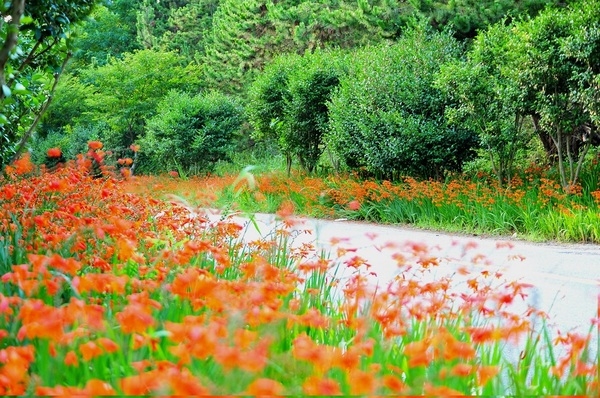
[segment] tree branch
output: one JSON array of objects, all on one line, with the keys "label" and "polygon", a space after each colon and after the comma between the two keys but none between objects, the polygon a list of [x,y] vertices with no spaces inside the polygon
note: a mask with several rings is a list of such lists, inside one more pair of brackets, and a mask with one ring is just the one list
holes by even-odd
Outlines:
[{"label": "tree branch", "polygon": [[61,76],[65,68],[67,63],[71,56],[71,52],[68,52],[64,59],[59,72],[55,74],[55,78],[54,82],[47,99],[38,113],[34,121],[29,128],[25,133],[21,139],[13,156],[10,163],[14,162],[19,156],[21,154],[34,131],[37,125],[48,108],[53,98],[54,93],[58,84],[60,76]]},{"label": "tree branch", "polygon": [[30,52],[27,57],[19,67],[17,71],[22,72],[26,66],[34,60],[50,50],[57,43],[59,39],[55,36],[53,42],[37,54],[35,52],[39,46],[43,43],[43,38],[38,39],[38,40]]}]

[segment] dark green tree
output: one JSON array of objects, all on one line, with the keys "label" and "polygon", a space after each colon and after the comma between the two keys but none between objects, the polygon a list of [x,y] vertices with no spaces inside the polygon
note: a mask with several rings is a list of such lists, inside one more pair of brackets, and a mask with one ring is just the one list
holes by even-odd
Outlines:
[{"label": "dark green tree", "polygon": [[207,80],[211,86],[233,93],[238,93],[256,78],[258,72],[278,54],[287,53],[303,54],[307,51],[311,52],[318,48],[334,47],[346,49],[397,38],[408,18],[406,5],[402,1],[386,0],[360,1],[337,0],[317,1],[248,1],[222,0],[213,17],[212,30],[207,37],[206,54],[202,60],[206,67]]},{"label": "dark green tree", "polygon": [[340,88],[332,98],[330,106],[330,130],[326,140],[334,152],[352,169],[363,168],[375,176],[393,178],[404,175],[427,178],[441,178],[445,171],[460,170],[463,163],[472,158],[478,142],[476,133],[462,127],[449,125],[444,118],[445,108],[451,104],[450,98],[433,85],[441,64],[455,60],[462,55],[461,47],[449,34],[432,32],[421,26],[405,33],[395,45],[364,49],[352,55],[352,67],[347,76],[342,79]]},{"label": "dark green tree", "polygon": [[142,48],[147,49],[159,49],[160,45],[160,38],[169,30],[169,18],[171,14],[188,3],[188,0],[167,0],[163,1],[147,0],[140,0],[141,4],[135,9],[136,13],[137,21],[136,25],[137,29],[137,39]]},{"label": "dark green tree", "polygon": [[168,19],[168,24],[167,29],[159,40],[160,45],[168,50],[175,50],[185,57],[189,60],[200,59],[204,56],[207,37],[210,33],[212,29],[212,19],[219,6],[221,0],[191,0],[186,4],[179,8],[173,9]]},{"label": "dark green tree", "polygon": [[408,0],[413,6],[417,13],[429,21],[432,26],[441,29],[449,27],[454,30],[457,38],[472,38],[481,30],[508,17],[513,18],[521,15],[530,16],[536,15],[547,6],[564,4],[562,0]]},{"label": "dark green tree", "polygon": [[478,35],[474,41],[468,54],[467,60],[458,60],[442,65],[436,84],[455,104],[446,108],[446,116],[451,123],[465,126],[479,134],[482,147],[486,150],[495,173],[501,186],[506,183],[510,186],[514,162],[517,152],[526,147],[531,138],[529,131],[524,128],[525,110],[521,95],[522,90],[514,69],[519,55],[510,49],[512,30],[503,24],[496,24]]},{"label": "dark green tree", "polygon": [[267,9],[264,1],[250,0],[241,2],[236,0],[223,0],[213,18],[213,26],[205,48],[206,54],[202,61],[208,85],[229,93],[239,93],[247,83],[255,78],[257,72],[263,68],[265,61],[270,57],[265,54],[273,50],[268,39],[270,35],[266,32],[273,29],[266,17]]},{"label": "dark green tree", "polygon": [[158,104],[168,92],[174,89],[194,93],[198,93],[201,87],[200,74],[196,65],[187,63],[184,58],[173,52],[161,52],[150,50],[140,50],[132,53],[125,54],[123,59],[113,59],[106,65],[83,70],[82,80],[94,88],[94,94],[86,99],[87,112],[78,119],[79,123],[91,125],[99,123],[107,124],[109,128],[101,134],[106,146],[113,149],[128,147],[144,133],[145,120],[153,116],[157,110]]}]

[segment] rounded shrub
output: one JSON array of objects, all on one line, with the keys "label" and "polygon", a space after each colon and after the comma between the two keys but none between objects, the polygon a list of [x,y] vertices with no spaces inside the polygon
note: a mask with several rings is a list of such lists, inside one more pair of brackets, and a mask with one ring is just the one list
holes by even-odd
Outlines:
[{"label": "rounded shrub", "polygon": [[157,173],[173,170],[181,170],[185,172],[210,172],[217,161],[228,159],[229,154],[236,144],[236,137],[239,133],[244,122],[243,109],[238,101],[224,94],[213,92],[195,96],[172,90],[159,104],[158,113],[148,120],[145,134],[139,142],[141,149],[140,162],[138,172]]},{"label": "rounded shrub", "polygon": [[377,177],[392,178],[406,174],[423,178],[439,178],[446,171],[459,171],[464,162],[473,158],[478,141],[475,132],[446,124],[444,112],[449,100],[434,84],[440,65],[461,56],[462,52],[461,46],[449,34],[432,32],[418,27],[409,31],[394,45],[363,49],[355,54],[352,68],[341,80],[339,90],[333,95],[329,108],[329,130],[326,140],[331,149],[352,169],[364,169]]}]

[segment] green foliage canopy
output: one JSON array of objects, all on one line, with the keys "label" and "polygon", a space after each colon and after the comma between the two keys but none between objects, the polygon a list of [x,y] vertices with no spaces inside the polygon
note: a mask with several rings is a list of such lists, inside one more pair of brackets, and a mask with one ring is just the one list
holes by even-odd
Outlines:
[{"label": "green foliage canopy", "polygon": [[303,168],[309,172],[314,172],[324,148],[323,140],[328,128],[329,116],[328,103],[342,76],[346,73],[345,60],[342,52],[317,51],[303,56],[285,55],[276,59],[266,67],[265,72],[258,77],[249,90],[248,113],[250,122],[255,129],[257,138],[274,138],[288,160],[288,173],[293,157],[297,158]]},{"label": "green foliage canopy", "polygon": [[408,19],[402,1],[392,0],[354,1],[343,0],[311,1],[267,1],[253,0],[241,2],[237,0],[222,0],[212,19],[212,29],[206,39],[205,54],[201,61],[206,67],[206,80],[211,87],[232,93],[240,94],[257,76],[260,71],[279,54],[286,53],[304,54],[307,50],[312,53],[316,48],[334,47],[347,49],[358,46],[385,41],[397,37]]},{"label": "green foliage canopy", "polygon": [[23,0],[4,1],[0,6],[0,85],[0,166],[6,164],[24,149],[41,117],[50,103],[52,94],[72,49],[70,37],[73,25],[81,21],[89,15],[97,0],[42,0],[34,2],[27,2]]},{"label": "green foliage canopy", "polygon": [[518,54],[510,48],[512,31],[503,24],[496,24],[478,35],[474,41],[468,54],[467,60],[458,60],[442,65],[436,84],[452,101],[454,105],[446,108],[446,115],[451,123],[464,126],[478,133],[482,145],[487,151],[494,171],[501,185],[505,183],[510,184],[513,165],[517,151],[525,147],[531,137],[523,127],[525,112],[521,95],[522,90],[517,78],[515,68]]},{"label": "green foliage canopy", "polygon": [[239,102],[232,98],[216,92],[199,95],[170,91],[159,104],[157,114],[148,121],[146,134],[139,141],[143,155],[138,170],[145,172],[159,172],[167,170],[179,170],[199,172],[211,171],[217,161],[226,160],[235,146],[235,138],[240,132],[243,122],[243,110]]},{"label": "green foliage canopy", "polygon": [[432,26],[441,29],[452,28],[457,38],[472,38],[480,31],[508,17],[513,18],[519,16],[534,16],[546,7],[564,3],[560,0],[408,0],[416,12],[430,22]]},{"label": "green foliage canopy", "polygon": [[576,183],[585,155],[589,149],[593,139],[598,133],[598,109],[597,100],[600,96],[600,67],[598,63],[600,51],[600,2],[596,0],[576,2],[566,9],[547,9],[534,19],[515,24],[511,31],[510,50],[516,54],[512,67],[517,73],[518,82],[522,88],[522,99],[527,114],[532,116],[535,127],[549,154],[556,156],[562,185],[566,190]]},{"label": "green foliage canopy", "polygon": [[115,59],[103,66],[87,69],[82,74],[82,81],[93,87],[94,94],[85,100],[88,110],[85,114],[86,120],[80,117],[80,122],[89,124],[106,123],[110,128],[103,133],[103,139],[108,148],[127,148],[144,132],[145,120],[155,115],[159,103],[168,92],[174,89],[196,93],[201,87],[199,67],[194,64],[189,64],[180,56],[173,52],[161,52],[150,50],[139,50],[124,55],[123,59]]},{"label": "green foliage canopy", "polygon": [[428,32],[425,28],[419,27],[407,32],[395,45],[364,49],[353,56],[353,67],[347,76],[342,79],[339,91],[333,96],[330,106],[330,132],[327,137],[327,142],[335,153],[351,168],[365,168],[368,172],[381,177],[392,178],[401,174],[423,177],[441,177],[445,170],[459,170],[464,162],[474,156],[473,148],[478,144],[476,134],[467,129],[448,125],[444,119],[444,110],[450,103],[448,97],[433,85],[440,64],[457,59],[461,54],[461,48],[449,34]]}]

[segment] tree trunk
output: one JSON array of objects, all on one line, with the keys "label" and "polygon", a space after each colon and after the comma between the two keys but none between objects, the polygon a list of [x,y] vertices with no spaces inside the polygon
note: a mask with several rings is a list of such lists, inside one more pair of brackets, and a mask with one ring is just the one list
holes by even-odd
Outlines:
[{"label": "tree trunk", "polygon": [[546,154],[546,158],[550,166],[553,166],[557,164],[558,158],[557,148],[550,134],[545,130],[541,128],[540,123],[540,116],[535,114],[531,116],[535,131],[540,139]]}]

